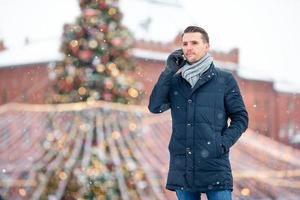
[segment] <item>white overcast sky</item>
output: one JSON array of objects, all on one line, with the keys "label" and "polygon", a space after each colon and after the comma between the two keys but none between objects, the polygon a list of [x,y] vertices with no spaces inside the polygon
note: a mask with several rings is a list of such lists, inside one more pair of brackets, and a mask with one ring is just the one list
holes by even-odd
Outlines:
[{"label": "white overcast sky", "polygon": [[[235,47],[240,48],[240,67],[254,76],[260,76],[269,77],[277,81],[286,81],[296,83],[300,85],[300,62],[299,58],[300,36],[300,0],[187,0],[159,0],[164,2],[175,2],[174,6],[167,7],[163,4],[154,3],[149,6],[149,2],[157,2],[158,0],[120,0],[120,5],[124,15],[123,23],[130,28],[137,38],[147,38],[166,42],[172,40],[176,34],[190,24],[196,24],[206,29],[210,36],[211,45],[211,49],[227,51]],[[60,36],[62,32],[62,25],[67,22],[73,22],[75,18],[79,13],[78,0],[0,0],[0,39],[4,39],[5,43],[8,47],[17,47],[23,43],[25,36],[34,41],[52,40]],[[151,18],[148,32],[141,29],[140,24],[148,18]],[[181,7],[176,5],[177,3],[181,4]]]}]

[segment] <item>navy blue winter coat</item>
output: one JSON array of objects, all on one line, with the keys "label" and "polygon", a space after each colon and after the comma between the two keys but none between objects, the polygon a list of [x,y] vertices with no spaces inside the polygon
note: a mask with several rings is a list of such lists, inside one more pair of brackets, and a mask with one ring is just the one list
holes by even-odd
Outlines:
[{"label": "navy blue winter coat", "polygon": [[[238,85],[236,81],[231,73],[214,67],[212,63],[210,68],[204,73],[192,89],[190,85],[185,79],[183,79],[180,73],[174,74],[163,72],[153,89],[148,108],[153,113],[161,113],[171,108],[172,124],[172,133],[169,145],[170,159],[169,170],[166,188],[170,190],[182,189],[180,190],[206,192],[212,190],[222,190],[227,189],[232,190],[233,186],[231,167],[229,159],[229,154],[230,148],[247,128],[248,124],[248,116]],[[228,125],[228,118],[231,120]]]}]

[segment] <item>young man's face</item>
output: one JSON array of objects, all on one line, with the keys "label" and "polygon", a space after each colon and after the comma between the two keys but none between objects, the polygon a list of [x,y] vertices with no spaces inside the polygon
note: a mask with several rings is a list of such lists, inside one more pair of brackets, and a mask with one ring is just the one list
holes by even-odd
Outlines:
[{"label": "young man's face", "polygon": [[183,37],[182,38],[182,48],[184,55],[189,63],[192,64],[200,60],[209,50],[209,44],[205,42],[204,41],[202,38],[202,34],[198,32],[195,32],[191,33],[184,33]]}]

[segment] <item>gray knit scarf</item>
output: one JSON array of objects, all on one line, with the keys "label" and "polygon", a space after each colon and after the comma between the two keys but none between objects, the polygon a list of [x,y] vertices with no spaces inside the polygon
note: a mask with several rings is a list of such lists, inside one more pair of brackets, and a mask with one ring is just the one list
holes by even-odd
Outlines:
[{"label": "gray knit scarf", "polygon": [[186,63],[182,68],[182,72],[181,74],[183,78],[189,82],[192,88],[194,87],[196,83],[199,79],[202,74],[208,69],[213,61],[213,59],[211,55],[207,53],[205,56],[195,63],[190,65],[191,64]]}]

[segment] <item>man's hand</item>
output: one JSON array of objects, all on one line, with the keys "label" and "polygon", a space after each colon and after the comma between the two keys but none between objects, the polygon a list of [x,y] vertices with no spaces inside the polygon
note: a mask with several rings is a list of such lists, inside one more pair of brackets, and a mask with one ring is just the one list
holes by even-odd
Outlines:
[{"label": "man's hand", "polygon": [[166,68],[165,71],[168,72],[176,73],[179,69],[185,65],[186,61],[183,56],[183,52],[182,49],[178,49],[173,52],[168,56],[166,64]]}]

